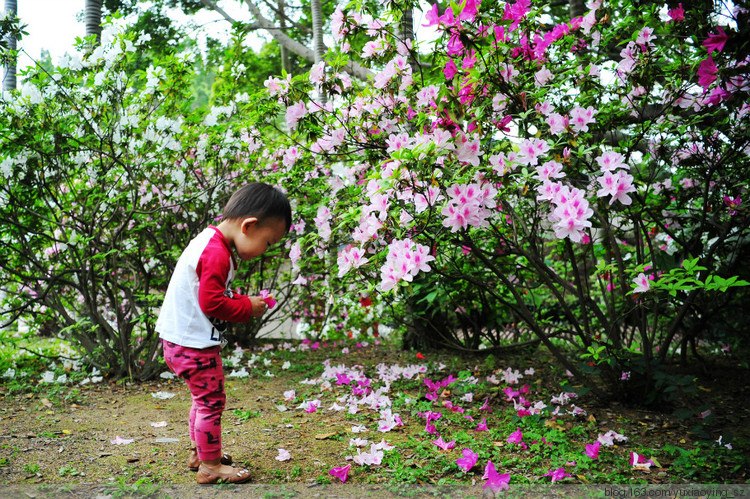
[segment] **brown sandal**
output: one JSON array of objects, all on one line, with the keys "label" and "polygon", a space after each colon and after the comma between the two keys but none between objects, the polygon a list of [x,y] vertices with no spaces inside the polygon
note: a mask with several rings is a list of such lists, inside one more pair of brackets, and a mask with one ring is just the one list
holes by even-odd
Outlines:
[{"label": "brown sandal", "polygon": [[[196,448],[191,448],[189,454],[187,466],[190,471],[198,471],[201,462],[198,457]],[[224,465],[232,465],[233,461],[232,457],[228,454],[224,453],[220,459],[220,463]]]},{"label": "brown sandal", "polygon": [[200,484],[233,483],[243,483],[248,481],[252,478],[248,469],[232,468],[230,473],[220,473],[213,470],[202,464],[201,464],[196,475],[196,481]]}]

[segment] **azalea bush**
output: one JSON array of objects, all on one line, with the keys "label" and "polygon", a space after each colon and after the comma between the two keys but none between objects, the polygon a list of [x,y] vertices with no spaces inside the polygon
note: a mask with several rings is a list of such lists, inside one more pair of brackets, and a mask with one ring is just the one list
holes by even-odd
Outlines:
[{"label": "azalea bush", "polygon": [[[255,165],[249,166],[250,154],[261,146],[255,135],[234,117],[244,106],[253,107],[248,94],[235,96],[232,104],[204,110],[191,108],[192,58],[188,55],[164,55],[146,71],[136,70],[137,52],[148,50],[149,38],[111,24],[102,43],[95,51],[66,57],[51,75],[40,68],[27,71],[23,88],[0,103],[0,174],[3,180],[0,190],[0,255],[3,322],[6,326],[23,317],[33,334],[50,333],[71,340],[88,363],[109,376],[148,379],[162,366],[154,323],[175,262],[189,240],[210,223],[216,223],[228,196],[241,184],[253,180],[274,180]],[[271,258],[242,268],[254,277],[237,281],[245,292],[256,293],[277,283],[280,249],[268,253]],[[257,335],[259,320],[240,334]],[[284,300],[284,289],[278,289],[277,299]]]},{"label": "azalea bush", "polygon": [[[654,403],[664,392],[661,367],[679,347],[683,355],[702,341],[739,337],[728,320],[722,337],[712,328],[712,317],[726,316],[726,305],[746,298],[748,219],[746,201],[748,159],[746,45],[735,28],[747,14],[745,2],[712,13],[676,5],[589,1],[584,16],[573,18],[540,2],[520,1],[496,4],[469,1],[443,9],[436,4],[426,13],[426,26],[440,31],[428,62],[401,33],[402,3],[378,14],[357,2],[336,11],[330,24],[337,46],[306,76],[268,79],[268,97],[285,119],[276,165],[296,178],[307,224],[295,248],[295,283],[305,288],[299,306],[313,314],[328,313],[354,293],[388,303],[414,334],[412,343],[474,349],[497,346],[506,338],[543,342],[579,381],[598,393]],[[374,76],[365,84],[353,83],[343,70],[351,57],[370,65]],[[350,39],[360,40],[369,36],[360,53],[352,54]]]}]

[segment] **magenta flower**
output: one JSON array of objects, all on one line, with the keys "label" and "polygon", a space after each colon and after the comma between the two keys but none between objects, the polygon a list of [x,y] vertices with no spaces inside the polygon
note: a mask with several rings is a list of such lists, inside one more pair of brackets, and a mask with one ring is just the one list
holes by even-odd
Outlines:
[{"label": "magenta flower", "polygon": [[259,295],[267,305],[268,309],[270,309],[274,308],[277,302],[277,300],[271,295],[269,291],[264,289],[259,292]]},{"label": "magenta flower", "polygon": [[511,444],[521,444],[523,436],[522,432],[520,428],[519,428],[514,432],[507,438],[507,442]]},{"label": "magenta flower", "polygon": [[723,199],[725,205],[730,208],[729,215],[734,216],[737,212],[736,208],[740,207],[742,203],[741,197],[738,194],[734,199],[728,196],[724,196]]},{"label": "magenta flower", "polygon": [[479,408],[480,412],[481,410],[485,411],[492,412],[492,409],[489,407],[488,398],[486,398],[483,405]]},{"label": "magenta flower", "polygon": [[317,406],[312,402],[310,402],[304,412],[311,413],[317,412]]},{"label": "magenta flower", "polygon": [[425,428],[426,432],[432,435],[438,435],[438,433],[435,425],[428,421],[427,422]]},{"label": "magenta flower", "polygon": [[332,468],[329,472],[330,475],[340,479],[342,483],[346,481],[348,477],[348,473],[351,467],[350,464],[343,467],[336,467]]},{"label": "magenta flower", "polygon": [[551,470],[542,476],[551,476],[551,484],[558,480],[568,477],[572,476],[563,469],[565,468],[559,468],[555,470]]},{"label": "magenta flower", "polygon": [[472,451],[471,449],[466,448],[462,450],[463,457],[456,460],[457,465],[465,472],[468,472],[477,462],[478,458],[478,454]]},{"label": "magenta flower", "polygon": [[585,453],[589,458],[594,459],[598,459],[598,456],[600,447],[600,443],[598,440],[593,444],[586,444],[585,447]]},{"label": "magenta flower", "polygon": [[495,492],[507,489],[509,488],[510,473],[498,474],[493,463],[488,461],[482,478],[487,482],[481,486],[484,488],[488,488]]},{"label": "magenta flower", "polygon": [[681,2],[679,3],[677,8],[668,10],[668,14],[672,21],[679,22],[684,20],[684,9]]},{"label": "magenta flower", "polygon": [[700,64],[697,72],[698,78],[698,84],[702,86],[705,89],[709,89],[708,88],[717,78],[718,69],[713,60],[710,54],[707,59],[703,60]]},{"label": "magenta flower", "polygon": [[449,59],[445,66],[443,71],[445,76],[447,80],[452,80],[458,71],[454,61],[451,59]]},{"label": "magenta flower", "polygon": [[438,24],[440,19],[438,12],[438,7],[437,3],[433,4],[431,9],[425,12],[425,17],[428,23],[421,26],[425,27],[430,27]]},{"label": "magenta flower", "polygon": [[718,32],[714,34],[710,34],[706,40],[705,39],[702,45],[707,49],[710,55],[715,49],[718,53],[722,50],[728,38],[722,27],[718,27]]},{"label": "magenta flower", "polygon": [[442,437],[438,437],[438,439],[431,442],[434,444],[438,447],[443,450],[449,450],[454,448],[456,444],[455,440],[449,442],[445,442]]},{"label": "magenta flower", "polygon": [[475,431],[488,431],[489,429],[486,422],[486,418],[483,418],[476,428]]}]

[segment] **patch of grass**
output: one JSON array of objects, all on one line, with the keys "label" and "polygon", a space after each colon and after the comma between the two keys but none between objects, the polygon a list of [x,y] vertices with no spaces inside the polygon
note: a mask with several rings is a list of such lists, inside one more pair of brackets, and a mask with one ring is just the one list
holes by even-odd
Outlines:
[{"label": "patch of grass", "polygon": [[257,418],[261,416],[261,413],[257,411],[247,410],[243,411],[243,410],[236,409],[232,412],[238,419],[238,420],[242,422],[246,422],[254,418]]}]

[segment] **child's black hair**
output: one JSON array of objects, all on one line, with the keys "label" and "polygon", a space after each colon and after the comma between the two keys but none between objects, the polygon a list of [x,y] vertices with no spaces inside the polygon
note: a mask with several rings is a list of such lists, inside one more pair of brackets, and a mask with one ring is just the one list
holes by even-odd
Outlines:
[{"label": "child's black hair", "polygon": [[253,182],[238,189],[230,198],[224,208],[222,218],[224,220],[232,220],[249,217],[256,217],[262,224],[266,218],[277,218],[285,221],[287,233],[290,229],[292,222],[291,207],[286,195],[278,189],[268,184],[260,182]]}]

